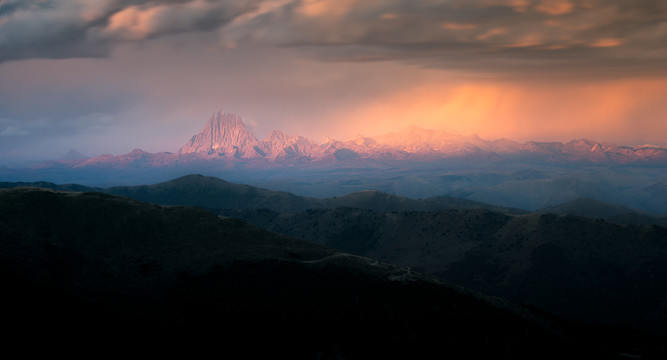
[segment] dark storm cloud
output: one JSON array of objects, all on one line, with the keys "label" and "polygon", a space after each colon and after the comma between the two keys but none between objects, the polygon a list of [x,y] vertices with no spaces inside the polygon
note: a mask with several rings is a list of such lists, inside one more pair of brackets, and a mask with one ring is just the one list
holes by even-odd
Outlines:
[{"label": "dark storm cloud", "polygon": [[227,23],[236,17],[255,8],[256,1],[217,1],[195,0],[131,1],[109,0],[43,0],[39,1],[5,0],[0,3],[0,62],[28,58],[59,58],[100,57],[107,56],[113,44],[118,42],[142,40],[157,37],[161,35],[213,30]]},{"label": "dark storm cloud", "polygon": [[631,74],[664,72],[667,62],[667,3],[662,0],[504,0],[429,1],[398,0],[378,1],[313,1],[304,0],[291,2],[276,10],[254,18],[243,24],[234,24],[228,33],[276,45],[298,47],[324,59],[345,61],[400,60],[411,62],[421,66],[495,72],[500,71],[525,71],[566,73],[627,71]]},{"label": "dark storm cloud", "polygon": [[10,14],[19,9],[22,8],[28,7],[33,2],[29,1],[25,1],[21,2],[17,1],[13,1],[5,0],[7,1],[0,2],[0,17],[9,15]]},{"label": "dark storm cloud", "polygon": [[257,0],[253,1],[179,0],[162,1],[78,0],[56,0],[28,1],[6,0],[0,4],[0,61],[29,58],[97,57],[106,55],[116,42],[143,41],[168,34],[206,31],[222,36],[222,42],[230,47],[247,42],[298,48],[324,60],[355,61],[400,60],[420,66],[488,72],[525,72],[563,74],[602,73],[624,72],[629,75],[664,73],[667,62],[667,3],[663,0],[359,0]]}]

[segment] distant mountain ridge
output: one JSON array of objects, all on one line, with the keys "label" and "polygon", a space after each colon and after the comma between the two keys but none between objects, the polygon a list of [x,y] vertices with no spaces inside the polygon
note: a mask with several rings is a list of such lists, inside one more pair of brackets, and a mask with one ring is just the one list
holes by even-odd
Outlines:
[{"label": "distant mountain ridge", "polygon": [[242,117],[219,110],[210,117],[201,131],[193,136],[175,152],[150,153],[139,149],[117,156],[108,154],[87,158],[75,154],[48,162],[0,166],[0,180],[20,182],[33,181],[50,181],[56,183],[74,183],[103,187],[163,182],[183,175],[197,173],[219,177],[235,182],[312,197],[333,197],[370,189],[412,198],[426,198],[445,195],[505,207],[532,211],[581,198],[589,198],[655,213],[667,214],[667,191],[663,191],[666,183],[667,148],[652,145],[622,146],[585,139],[574,140],[566,143],[533,141],[522,143],[507,139],[485,140],[476,135],[464,136],[412,126],[402,131],[373,137],[362,136],[346,141],[331,139],[318,143],[301,136],[275,130],[263,139],[259,139],[244,125]]},{"label": "distant mountain ridge", "polygon": [[239,116],[219,110],[207,122],[203,130],[195,136],[178,151],[178,155],[193,154],[241,159],[254,159],[263,158],[273,160],[292,158],[303,158],[309,160],[345,160],[354,158],[389,159],[397,160],[411,158],[429,159],[472,156],[499,160],[506,156],[517,156],[529,154],[541,155],[552,161],[578,161],[598,163],[621,163],[667,161],[667,149],[653,146],[622,146],[585,139],[573,140],[567,143],[549,142],[533,142],[521,143],[505,139],[490,141],[482,139],[476,135],[464,136],[452,134],[443,131],[422,129],[414,125],[400,132],[387,134],[375,137],[360,137],[347,141],[331,140],[318,144],[302,136],[291,136],[276,130],[264,140],[258,141]]},{"label": "distant mountain ridge", "polygon": [[459,199],[442,196],[425,199],[413,199],[371,190],[355,192],[344,196],[327,198],[317,198],[300,196],[287,192],[270,190],[242,184],[233,183],[214,177],[191,174],[158,184],[131,186],[117,186],[106,188],[91,187],[75,184],[60,185],[48,182],[0,182],[0,188],[32,187],[45,188],[61,191],[100,192],[128,197],[136,200],[165,205],[195,206],[215,211],[220,210],[247,210],[262,209],[290,213],[313,209],[332,209],[340,207],[360,208],[381,212],[404,211],[423,211],[453,209],[484,209],[511,214],[522,214],[526,212],[516,209],[496,206],[463,199]]},{"label": "distant mountain ridge", "polygon": [[[334,209],[343,207],[363,209],[383,213],[399,211],[429,211],[475,209],[482,209],[510,215],[521,215],[531,213],[517,208],[499,206],[465,199],[446,196],[438,196],[421,199],[415,199],[373,190],[358,191],[342,196],[323,198],[300,196],[286,191],[275,191],[259,187],[229,182],[215,177],[192,174],[155,184],[147,185],[102,187],[92,187],[76,184],[57,184],[49,182],[0,182],[0,188],[31,187],[46,188],[61,191],[100,192],[123,196],[142,201],[165,205],[197,206],[215,211],[222,210],[255,210],[264,209],[284,213],[293,213],[313,209]],[[659,225],[667,228],[667,216],[642,211],[593,199],[580,198],[575,200],[540,209],[537,212],[574,215],[590,218],[601,218],[613,223],[645,225]]]},{"label": "distant mountain ridge", "polygon": [[195,135],[175,153],[163,153],[151,154],[138,149],[123,155],[103,155],[93,158],[84,158],[61,160],[75,167],[98,166],[105,165],[119,167],[136,165],[155,166],[175,165],[200,160],[248,161],[262,159],[276,164],[297,160],[301,162],[342,161],[357,159],[382,160],[410,160],[431,161],[439,159],[479,159],[489,161],[513,160],[527,158],[556,163],[578,162],[601,164],[667,163],[667,148],[649,145],[633,146],[623,146],[586,139],[577,139],[566,143],[529,141],[522,143],[507,139],[485,140],[476,135],[465,136],[411,126],[403,131],[374,137],[359,137],[346,141],[330,139],[320,144],[299,135],[290,135],[276,129],[265,139],[259,140],[245,125],[241,117],[235,114],[219,110],[210,117],[201,131]]}]

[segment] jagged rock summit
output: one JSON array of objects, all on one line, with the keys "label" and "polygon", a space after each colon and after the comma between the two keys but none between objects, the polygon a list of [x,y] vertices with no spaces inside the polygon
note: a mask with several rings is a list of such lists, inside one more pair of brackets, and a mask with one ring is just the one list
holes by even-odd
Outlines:
[{"label": "jagged rock summit", "polygon": [[245,125],[240,116],[219,110],[210,117],[202,131],[192,137],[189,142],[178,151],[178,155],[194,154],[198,156],[234,157],[240,159],[246,159],[265,158],[274,159],[282,157],[307,156],[312,145],[311,141],[301,136],[291,136],[275,129],[266,139],[259,141]]},{"label": "jagged rock summit", "polygon": [[231,113],[227,113],[222,110],[219,110],[210,117],[205,126],[198,134],[193,136],[188,143],[179,150],[179,155],[193,153],[210,155],[215,154],[233,156],[239,158],[244,157],[253,157],[257,140],[254,136],[245,126],[240,116]]},{"label": "jagged rock summit", "polygon": [[[361,136],[347,141],[329,140],[318,144],[302,136],[285,134],[279,130],[273,130],[264,140],[258,140],[246,126],[240,116],[219,109],[209,119],[202,130],[191,138],[176,154],[164,154],[150,162],[162,164],[172,161],[192,161],[213,159],[242,160],[266,160],[277,163],[286,160],[301,162],[322,161],[386,160],[399,161],[405,160],[434,161],[446,158],[491,161],[515,161],[539,159],[549,163],[593,163],[606,164],[661,163],[667,162],[667,148],[651,146],[622,146],[585,139],[573,140],[567,143],[530,141],[525,143],[504,139],[489,141],[474,135],[465,136],[452,134],[437,130],[428,130],[413,126],[399,132],[372,137]],[[82,163],[88,164],[95,161],[88,160]]]},{"label": "jagged rock summit", "polygon": [[71,161],[84,160],[90,158],[87,156],[82,154],[76,150],[72,149],[64,155],[58,160],[63,161]]}]

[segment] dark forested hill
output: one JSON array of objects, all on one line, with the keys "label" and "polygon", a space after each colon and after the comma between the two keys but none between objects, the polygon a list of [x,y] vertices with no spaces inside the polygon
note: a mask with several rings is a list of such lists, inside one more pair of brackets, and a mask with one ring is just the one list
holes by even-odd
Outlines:
[{"label": "dark forested hill", "polygon": [[28,188],[0,191],[0,271],[5,349],[20,348],[24,354],[42,350],[55,355],[59,350],[97,355],[140,348],[151,354],[173,354],[172,350],[212,351],[221,356],[236,354],[294,358],[328,358],[427,357],[468,358],[478,356],[489,358],[615,358],[619,352],[628,351],[622,342],[609,343],[606,333],[583,334],[585,329],[501,301],[440,284],[406,269],[343,253],[312,243],[271,233],[232,219],[222,219],[206,211],[191,208],[158,206],[106,194],[65,192]]},{"label": "dark forested hill", "polygon": [[624,206],[611,204],[593,199],[581,198],[558,205],[542,209],[543,212],[559,214],[567,214],[587,217],[592,218],[601,218],[613,223],[626,224],[651,225],[658,225],[663,227],[667,227],[667,216],[654,214],[628,208]]},{"label": "dark forested hill", "polygon": [[654,225],[646,226],[613,224],[599,219],[541,213],[513,216],[481,209],[417,212],[380,213],[361,209],[339,208],[306,211],[294,214],[281,214],[264,210],[231,212],[226,213],[275,232],[302,238],[350,252],[413,268],[418,271],[483,292],[543,308],[574,320],[627,325],[667,333],[667,229]]}]

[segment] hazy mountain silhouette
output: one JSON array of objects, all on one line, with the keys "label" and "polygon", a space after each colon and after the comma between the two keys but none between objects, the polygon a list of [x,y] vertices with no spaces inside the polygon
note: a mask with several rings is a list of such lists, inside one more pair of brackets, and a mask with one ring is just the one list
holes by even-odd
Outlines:
[{"label": "hazy mountain silhouette", "polygon": [[452,198],[443,196],[430,199],[417,200],[376,191],[362,191],[338,197],[320,199],[316,198],[299,196],[286,192],[272,191],[251,186],[230,183],[217,178],[198,175],[190,175],[162,183],[153,185],[118,187],[109,188],[103,191],[144,201],[161,204],[198,206],[210,209],[232,209],[236,210],[251,209],[268,209],[281,212],[292,212],[301,211],[311,208],[327,208],[350,207],[360,208],[383,212],[394,211],[437,210],[455,208],[486,208],[499,211],[516,212],[522,212],[520,210],[495,206],[468,200]]},{"label": "hazy mountain silhouette", "polygon": [[218,178],[199,175],[187,175],[176,179],[152,185],[126,186],[118,186],[107,188],[96,188],[73,184],[59,185],[48,182],[0,182],[0,188],[8,188],[20,186],[32,186],[67,191],[95,191],[124,196],[138,200],[158,204],[195,206],[213,210],[231,210],[266,209],[281,212],[299,212],[307,209],[349,207],[367,209],[381,212],[454,209],[459,208],[481,208],[510,213],[526,213],[521,210],[490,205],[468,200],[443,196],[418,200],[375,191],[361,191],[338,197],[322,198],[305,197],[286,192],[268,190],[252,186],[232,183]]},{"label": "hazy mountain silhouette", "polygon": [[90,158],[87,156],[82,154],[74,149],[71,149],[59,159],[57,160],[64,161],[73,161],[84,160]]},{"label": "hazy mountain silhouette", "polygon": [[[99,193],[56,192],[43,189],[23,188],[0,191],[0,275],[3,289],[2,304],[7,350],[33,344],[51,352],[61,349],[91,354],[142,349],[163,356],[177,349],[191,352],[215,350],[218,355],[345,358],[442,356],[461,359],[471,356],[517,358],[616,358],[618,354],[639,346],[631,336],[614,341],[619,332],[599,332],[538,314],[497,299],[482,297],[455,287],[444,286],[406,269],[343,253],[316,244],[266,232],[236,220],[219,218],[207,211],[183,207],[164,207]],[[642,352],[649,356],[654,347]]]},{"label": "hazy mountain silhouette", "polygon": [[593,199],[580,198],[575,200],[558,205],[545,208],[541,210],[543,212],[575,215],[592,218],[601,218],[610,222],[622,224],[659,225],[663,227],[667,227],[667,216],[659,216],[646,212],[635,210],[624,206],[607,203]]},{"label": "hazy mountain silhouette", "polygon": [[50,182],[42,181],[37,182],[0,182],[0,189],[4,189],[20,187],[33,187],[49,189],[61,191],[67,191],[84,192],[97,191],[101,192],[104,190],[101,188],[95,188],[77,184],[57,184]]},{"label": "hazy mountain silhouette", "polygon": [[251,186],[232,183],[217,178],[198,175],[189,175],[169,181],[153,185],[111,187],[103,191],[152,203],[168,205],[181,205],[196,206],[211,209],[234,209],[267,208],[283,212],[290,212],[303,210],[308,208],[319,201],[318,199],[298,196],[290,193],[263,189]]},{"label": "hazy mountain silhouette", "polygon": [[[216,211],[221,210],[237,210],[266,209],[283,213],[299,212],[309,209],[332,209],[343,207],[365,209],[381,212],[404,211],[430,211],[456,209],[483,209],[515,215],[527,214],[527,211],[509,207],[497,206],[460,198],[440,196],[423,199],[413,199],[372,190],[360,191],[343,196],[324,198],[305,197],[286,192],[270,190],[247,185],[232,183],[218,178],[199,175],[188,175],[157,184],[133,186],[118,186],[107,188],[91,187],[75,184],[56,184],[49,182],[0,182],[0,188],[9,188],[21,186],[39,187],[65,191],[93,191],[110,193],[157,204],[196,206]],[[543,208],[540,212],[575,215],[592,218],[602,218],[608,221],[621,224],[656,225],[667,227],[667,217],[633,209],[620,205],[609,204],[593,199],[582,198],[554,206]]]}]

